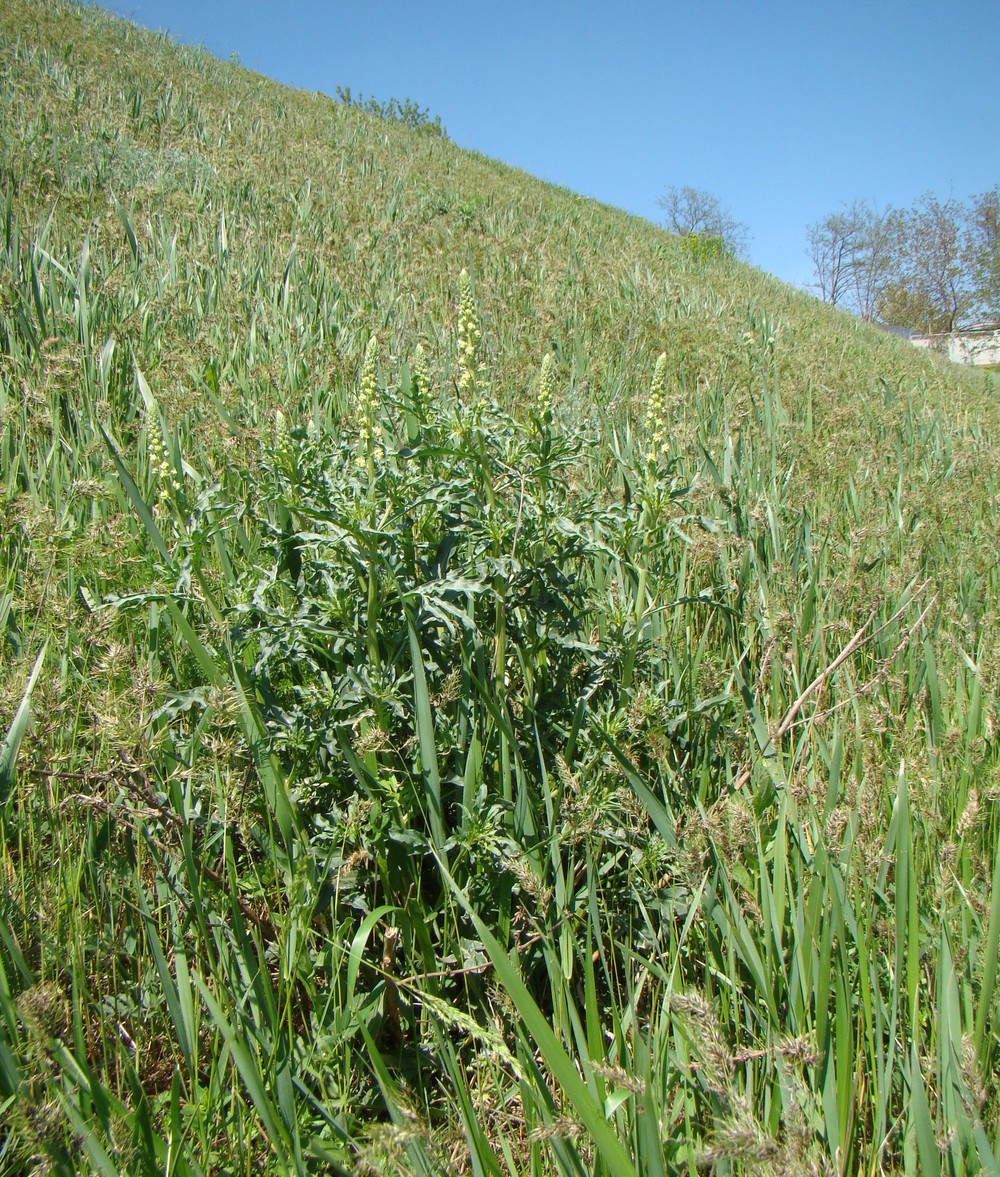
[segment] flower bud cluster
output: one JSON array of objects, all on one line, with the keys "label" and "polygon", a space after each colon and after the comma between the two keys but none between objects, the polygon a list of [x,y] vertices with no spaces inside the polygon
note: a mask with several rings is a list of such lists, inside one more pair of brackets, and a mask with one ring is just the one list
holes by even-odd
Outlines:
[{"label": "flower bud cluster", "polygon": [[378,341],[376,336],[372,335],[367,343],[362,370],[357,405],[359,425],[359,437],[363,449],[369,450],[373,440],[379,402],[377,378],[378,352]]},{"label": "flower bud cluster", "polygon": [[661,457],[665,457],[669,446],[669,435],[665,389],[667,358],[666,353],[661,353],[657,360],[649,394],[645,425],[649,440],[649,448],[647,458],[649,466],[654,467]]},{"label": "flower bud cluster", "polygon": [[482,338],[472,292],[471,281],[467,270],[463,268],[459,276],[459,294],[460,298],[458,328],[458,389],[460,394],[469,394],[475,391],[482,366],[477,359]]},{"label": "flower bud cluster", "polygon": [[292,446],[290,433],[286,418],[280,409],[276,409],[274,416],[274,452],[279,462],[284,463],[290,458]]},{"label": "flower bud cluster", "polygon": [[148,409],[146,415],[147,452],[151,483],[159,486],[158,502],[167,502],[172,492],[177,493],[182,488],[175,474],[164,439],[158,413],[155,408]]},{"label": "flower bud cluster", "polygon": [[418,343],[413,356],[412,373],[415,394],[418,401],[422,400],[430,390],[431,384],[430,372],[426,354],[421,344]]},{"label": "flower bud cluster", "polygon": [[551,353],[546,353],[542,362],[538,393],[538,410],[540,418],[547,423],[551,420],[552,402],[556,386],[556,380],[553,359]]}]

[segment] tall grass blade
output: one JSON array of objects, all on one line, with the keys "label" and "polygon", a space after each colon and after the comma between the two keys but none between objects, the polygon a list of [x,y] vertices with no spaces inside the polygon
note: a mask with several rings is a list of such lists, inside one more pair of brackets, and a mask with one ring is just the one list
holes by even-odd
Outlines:
[{"label": "tall grass blade", "polygon": [[982,952],[980,968],[980,992],[975,1016],[973,1037],[977,1057],[986,1074],[990,1071],[989,1060],[992,1053],[992,1045],[987,1034],[987,1029],[990,1025],[998,970],[1000,970],[1000,845],[998,845],[995,855],[992,879],[990,906],[987,933]]},{"label": "tall grass blade", "polygon": [[267,1093],[267,1083],[258,1065],[243,1039],[236,1031],[226,1016],[218,1002],[201,978],[195,975],[194,979],[214,1023],[222,1035],[261,1122],[266,1138],[273,1149],[281,1165],[286,1172],[303,1172],[293,1161],[293,1146],[288,1131],[277,1108]]},{"label": "tall grass blade", "polygon": [[0,817],[11,794],[14,780],[14,769],[19,749],[29,721],[31,697],[44,663],[48,642],[45,641],[36,659],[18,708],[0,747]]},{"label": "tall grass blade", "polygon": [[441,786],[435,742],[434,724],[424,667],[423,654],[412,617],[407,609],[406,620],[414,683],[414,700],[421,769],[424,782],[433,846],[438,853],[442,854],[446,836],[441,795]]},{"label": "tall grass blade", "polygon": [[915,1134],[922,1177],[940,1177],[941,1165],[934,1123],[932,1119],[920,1066],[916,1043],[912,1042],[907,1077],[910,1094],[908,1110],[908,1129]]},{"label": "tall grass blade", "polygon": [[636,1171],[628,1155],[605,1118],[603,1110],[580,1077],[575,1064],[558,1039],[545,1016],[538,1007],[510,959],[452,877],[443,862],[439,861],[439,869],[456,899],[472,921],[503,986],[550,1070],[565,1092],[575,1113],[580,1119],[592,1139],[609,1174],[615,1177],[636,1177]]},{"label": "tall grass blade", "polygon": [[149,508],[124,464],[114,444],[102,425],[97,421],[97,428],[103,439],[121,482],[131,503],[156,551],[168,565],[172,563],[172,556]]},{"label": "tall grass blade", "polygon": [[275,819],[285,848],[291,858],[294,854],[294,844],[298,831],[298,823],[295,811],[287,791],[279,764],[267,745],[266,732],[244,670],[233,662],[233,681],[239,698],[241,726],[255,764],[268,805]]},{"label": "tall grass blade", "polygon": [[362,1032],[373,1068],[387,1108],[394,1124],[404,1132],[404,1148],[411,1165],[410,1172],[425,1177],[437,1177],[437,1171],[422,1142],[414,1138],[412,1132],[405,1131],[410,1127],[402,1110],[399,1094],[376,1044],[366,1027],[362,1027]]}]

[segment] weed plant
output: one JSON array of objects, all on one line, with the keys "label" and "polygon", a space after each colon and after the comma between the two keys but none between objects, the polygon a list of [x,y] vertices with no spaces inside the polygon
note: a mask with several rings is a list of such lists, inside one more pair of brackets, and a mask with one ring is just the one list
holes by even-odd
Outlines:
[{"label": "weed plant", "polygon": [[5,1173],[946,1174],[997,1173],[1000,865],[997,812],[997,418],[995,377],[954,370],[726,258],[348,104],[297,93],[84,7],[0,0],[0,1170]]},{"label": "weed plant", "polygon": [[414,100],[407,98],[401,101],[392,97],[383,103],[372,97],[365,98],[362,94],[353,95],[349,86],[345,88],[338,86],[336,92],[337,100],[345,105],[357,107],[366,113],[390,122],[397,122],[413,131],[442,138],[447,137],[439,116],[431,117],[428,108],[422,108]]}]

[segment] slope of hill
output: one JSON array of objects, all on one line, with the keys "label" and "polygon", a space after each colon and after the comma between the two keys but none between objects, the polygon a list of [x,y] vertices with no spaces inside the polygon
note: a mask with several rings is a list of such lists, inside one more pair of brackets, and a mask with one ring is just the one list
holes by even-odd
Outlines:
[{"label": "slope of hill", "polygon": [[0,825],[0,1171],[608,1173],[997,1172],[998,722],[996,378],[946,365],[731,260],[697,258],[660,229],[470,153],[69,3],[0,0]]}]

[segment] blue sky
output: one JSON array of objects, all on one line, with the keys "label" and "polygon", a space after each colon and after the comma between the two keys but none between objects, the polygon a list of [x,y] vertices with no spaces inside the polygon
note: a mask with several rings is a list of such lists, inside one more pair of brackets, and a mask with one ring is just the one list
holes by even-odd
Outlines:
[{"label": "blue sky", "polygon": [[567,0],[441,0],[286,0],[282,4],[229,0],[105,0],[103,6],[142,25],[167,31],[178,41],[203,44],[222,58],[237,52],[244,65],[289,85],[334,94],[339,84],[381,99],[411,97],[441,119],[453,141],[589,196],[659,222],[658,198],[666,186],[688,184],[710,191],[751,231],[750,261],[799,286],[812,281],[806,246],[806,226],[856,198],[907,206],[925,191],[962,199],[1000,184],[1000,11],[995,0],[883,2],[876,0],[666,0],[655,2],[572,3]]}]

